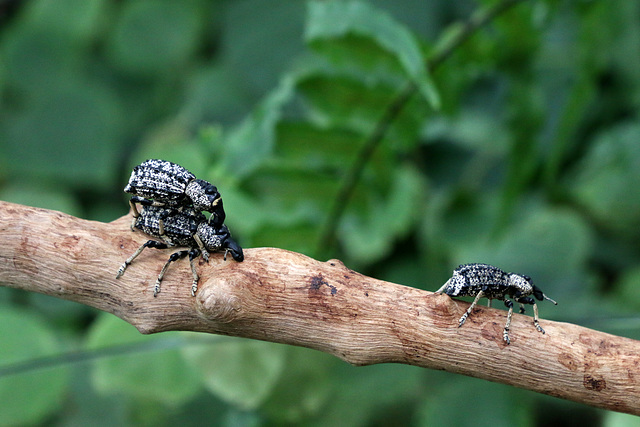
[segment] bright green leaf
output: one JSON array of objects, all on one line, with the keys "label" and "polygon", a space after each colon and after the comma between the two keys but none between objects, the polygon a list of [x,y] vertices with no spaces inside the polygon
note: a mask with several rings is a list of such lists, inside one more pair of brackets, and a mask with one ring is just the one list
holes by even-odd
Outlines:
[{"label": "bright green leaf", "polygon": [[408,166],[397,168],[393,183],[386,198],[379,188],[370,188],[369,199],[369,206],[362,212],[353,209],[345,217],[341,228],[345,251],[355,260],[362,262],[373,262],[390,253],[393,247],[393,243],[407,232],[412,223],[417,217],[417,210],[425,196],[425,192],[422,178],[416,170]]},{"label": "bright green leaf", "polygon": [[211,344],[195,345],[184,348],[183,353],[190,362],[199,368],[206,388],[223,400],[247,410],[255,409],[268,397],[279,378],[285,365],[286,357],[285,346],[267,342],[243,339],[231,339],[225,338]]},{"label": "bright green leaf", "polygon": [[301,167],[317,170],[343,170],[349,167],[356,155],[358,150],[362,144],[362,137],[354,132],[338,128],[320,128],[308,122],[282,122],[278,124],[277,143],[277,153],[287,160]]},{"label": "bright green leaf", "polygon": [[[192,398],[200,389],[200,383],[195,371],[182,357],[179,350],[171,348],[149,352],[126,354],[102,358],[96,361],[93,369],[92,378],[95,388],[103,393],[114,394],[123,393],[147,400],[156,400],[171,405],[178,405]],[[112,315],[104,313],[92,326],[87,343],[87,348],[93,350],[127,344],[135,345],[147,342],[152,343],[176,337],[180,333],[165,333],[160,335],[146,336],[141,334],[131,325]]]},{"label": "bright green leaf", "polygon": [[607,411],[603,413],[603,427],[637,427],[639,422],[636,415],[627,414],[616,412],[611,411]]},{"label": "bright green leaf", "polygon": [[251,172],[258,166],[271,157],[275,143],[274,139],[276,126],[281,116],[282,107],[293,97],[293,77],[285,76],[281,81],[278,87],[271,92],[242,123],[228,134],[223,147],[222,157],[225,169],[239,178]]},{"label": "bright green leaf", "polygon": [[[327,209],[327,200],[334,195],[337,182],[336,174],[319,170],[307,170],[300,166],[282,162],[275,162],[269,167],[260,168],[247,185],[255,196],[268,205],[275,203],[282,209],[288,210],[307,209],[313,208],[321,211]],[[274,218],[272,222],[281,222],[278,218]]]},{"label": "bright green leaf", "polygon": [[388,14],[371,6],[367,3],[356,1],[311,1],[309,5],[305,37],[312,46],[316,43],[343,39],[351,35],[370,38],[387,51],[395,55],[407,74],[416,84],[427,101],[435,108],[439,108],[440,102],[438,93],[432,81],[426,66],[426,62],[419,45],[413,34],[404,26],[396,21]]},{"label": "bright green leaf", "polygon": [[[316,70],[300,77],[297,88],[304,96],[311,120],[315,125],[324,129],[337,129],[369,136],[379,124],[383,114],[397,95],[396,89],[385,83],[365,83],[358,79],[351,76],[326,74],[321,70]],[[393,120],[386,132],[382,144],[400,148],[409,147],[415,147],[427,113],[426,103],[420,98],[414,97]]]},{"label": "bright green leaf", "polygon": [[323,127],[348,129],[365,134],[370,133],[374,125],[391,102],[395,94],[392,87],[384,85],[367,85],[356,79],[344,76],[333,76],[322,74],[311,74],[301,78],[298,84],[298,89],[306,98],[312,119]]},{"label": "bright green leaf", "polygon": [[545,270],[553,272],[557,278],[564,271],[581,268],[586,261],[592,247],[589,230],[583,219],[570,210],[550,209],[540,208],[534,211],[522,221],[514,225],[498,246],[495,256],[502,260],[502,265],[510,265],[512,269],[519,270],[533,265],[544,266]]},{"label": "bright green leaf", "polygon": [[391,230],[398,235],[404,235],[410,228],[413,224],[413,220],[418,216],[420,207],[424,202],[426,198],[426,194],[424,182],[424,178],[417,169],[410,166],[402,166],[397,169],[394,181],[387,204],[384,210],[384,215],[387,226]]},{"label": "bright green leaf", "polygon": [[[243,235],[255,233],[271,214],[262,208],[260,201],[248,195],[237,188],[225,189],[224,204],[225,212],[233,213],[233,218],[229,213],[227,222],[234,233],[237,229]],[[247,243],[240,242],[243,247]]]},{"label": "bright green leaf", "polygon": [[306,418],[316,415],[332,399],[332,388],[331,375],[336,365],[342,363],[333,356],[314,350],[298,347],[287,347],[287,362],[279,381],[269,397],[262,406],[261,410],[269,414],[270,418],[280,424],[293,424],[300,423]]}]

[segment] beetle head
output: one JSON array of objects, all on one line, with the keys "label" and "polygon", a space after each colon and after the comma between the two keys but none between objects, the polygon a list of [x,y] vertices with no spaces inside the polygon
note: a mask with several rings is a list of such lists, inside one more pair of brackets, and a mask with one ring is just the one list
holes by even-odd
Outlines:
[{"label": "beetle head", "polygon": [[223,242],[223,247],[229,252],[230,252],[234,260],[238,262],[242,262],[244,260],[244,256],[242,248],[232,239],[229,237]]},{"label": "beetle head", "polygon": [[212,211],[221,201],[221,197],[216,187],[207,181],[199,179],[195,179],[188,184],[185,190],[186,195],[192,200],[194,208],[199,211]]},{"label": "beetle head", "polygon": [[545,295],[537,286],[533,285],[533,293],[534,297],[540,301],[544,300],[548,300],[554,304],[555,305],[557,305],[557,302],[550,298]]},{"label": "beetle head", "polygon": [[202,241],[206,249],[213,251],[218,251],[225,250],[225,258],[227,252],[230,252],[235,261],[241,262],[244,260],[243,249],[230,237],[230,233],[226,225],[215,227],[206,222],[203,222],[198,225],[198,236]]}]

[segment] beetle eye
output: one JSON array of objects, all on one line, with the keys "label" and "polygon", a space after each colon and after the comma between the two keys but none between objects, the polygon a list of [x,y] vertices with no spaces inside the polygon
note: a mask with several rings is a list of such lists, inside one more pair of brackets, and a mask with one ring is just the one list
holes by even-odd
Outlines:
[{"label": "beetle eye", "polygon": [[533,294],[537,300],[541,301],[544,299],[543,294],[543,292],[539,289],[534,287]]}]

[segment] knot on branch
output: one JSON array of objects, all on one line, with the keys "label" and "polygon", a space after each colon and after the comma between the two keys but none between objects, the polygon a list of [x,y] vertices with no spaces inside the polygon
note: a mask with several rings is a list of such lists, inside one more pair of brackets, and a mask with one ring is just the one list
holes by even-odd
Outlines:
[{"label": "knot on branch", "polygon": [[200,315],[207,320],[219,323],[230,323],[236,320],[242,310],[242,298],[237,295],[237,291],[239,283],[239,278],[234,274],[227,274],[216,277],[212,277],[203,284],[202,284],[197,296],[197,310]]}]

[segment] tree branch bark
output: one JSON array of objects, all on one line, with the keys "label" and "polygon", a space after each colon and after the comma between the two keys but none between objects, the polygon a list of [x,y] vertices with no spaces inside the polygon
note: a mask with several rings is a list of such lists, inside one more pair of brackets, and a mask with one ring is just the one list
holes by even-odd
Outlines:
[{"label": "tree branch bark", "polygon": [[541,319],[546,335],[536,332],[529,316],[514,314],[511,330],[511,345],[505,345],[501,336],[506,312],[482,306],[458,329],[458,320],[469,304],[449,297],[367,277],[349,269],[337,260],[320,262],[300,254],[273,248],[245,249],[245,262],[223,261],[222,254],[213,254],[208,264],[199,262],[200,285],[196,298],[190,295],[191,274],[188,261],[177,262],[167,271],[160,295],[153,297],[153,284],[170,251],[146,250],[137,258],[120,279],[115,278],[117,269],[126,258],[148,239],[143,233],[130,231],[131,217],[127,215],[110,223],[83,220],[58,212],[0,202],[0,284],[74,301],[112,313],[130,323],[145,334],[171,330],[187,330],[244,337],[313,348],[336,356],[354,365],[395,362],[449,371],[523,388],[601,408],[640,415],[640,342],[564,323]]}]

